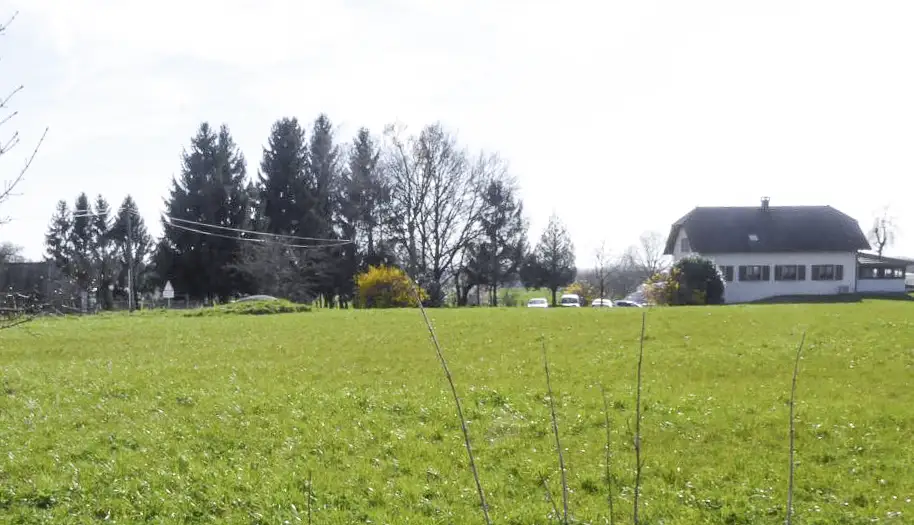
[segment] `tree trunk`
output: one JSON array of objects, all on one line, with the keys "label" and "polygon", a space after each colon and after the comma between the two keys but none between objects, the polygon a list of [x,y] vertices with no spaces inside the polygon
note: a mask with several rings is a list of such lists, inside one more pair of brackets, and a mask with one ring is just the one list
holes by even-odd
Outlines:
[{"label": "tree trunk", "polygon": [[496,307],[498,306],[497,291],[497,284],[493,283],[492,288],[491,286],[492,300],[492,306]]},{"label": "tree trunk", "polygon": [[555,307],[557,306],[557,288],[551,288],[552,300],[552,306]]}]

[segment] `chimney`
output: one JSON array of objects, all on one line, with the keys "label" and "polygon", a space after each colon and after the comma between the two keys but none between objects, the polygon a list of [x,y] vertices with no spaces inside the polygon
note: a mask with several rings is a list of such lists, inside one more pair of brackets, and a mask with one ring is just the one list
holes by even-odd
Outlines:
[{"label": "chimney", "polygon": [[769,209],[769,204],[770,200],[769,197],[762,197],[761,202],[761,207],[762,211],[768,211]]}]

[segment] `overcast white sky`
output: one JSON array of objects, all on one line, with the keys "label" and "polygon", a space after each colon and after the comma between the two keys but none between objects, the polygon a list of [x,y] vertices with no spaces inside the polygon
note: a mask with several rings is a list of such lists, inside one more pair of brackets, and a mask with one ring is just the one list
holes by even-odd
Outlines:
[{"label": "overcast white sky", "polygon": [[358,0],[159,0],[0,0],[0,16],[21,12],[0,43],[0,92],[25,84],[12,106],[21,113],[1,131],[21,130],[23,144],[0,160],[0,180],[12,177],[46,124],[51,131],[18,196],[0,211],[15,220],[0,229],[0,239],[23,245],[29,258],[43,255],[43,237],[56,200],[101,193],[115,205],[129,192],[136,198],[154,235],[161,233],[157,216],[184,147],[202,120],[229,125],[254,174],[272,121],[291,114],[309,122],[326,111],[347,141],[362,124],[377,132],[396,119],[415,129],[439,119],[471,147],[501,151],[520,182],[534,240],[553,210],[568,224],[582,265],[591,265],[593,249],[603,240],[619,253],[645,230],[667,231],[671,222],[697,205],[755,205],[764,194],[775,204],[831,204],[869,227],[876,210],[890,204],[902,230],[891,254],[914,256],[914,216],[910,204],[914,163],[914,1],[722,1]]}]

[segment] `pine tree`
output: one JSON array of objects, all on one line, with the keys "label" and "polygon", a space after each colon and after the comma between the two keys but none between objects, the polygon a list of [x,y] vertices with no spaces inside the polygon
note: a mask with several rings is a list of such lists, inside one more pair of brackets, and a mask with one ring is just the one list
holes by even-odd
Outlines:
[{"label": "pine tree", "polygon": [[76,200],[72,217],[72,224],[68,241],[71,256],[70,275],[75,281],[81,292],[90,292],[96,283],[94,278],[93,263],[94,220],[92,215],[93,211],[86,193],[81,193]]},{"label": "pine tree", "polygon": [[[334,239],[338,237],[335,227],[338,221],[338,190],[340,183],[339,148],[334,144],[332,124],[326,115],[322,114],[314,121],[309,150],[309,182],[313,185],[311,192],[313,205],[306,215],[307,232],[306,236],[323,239]],[[340,247],[322,247],[309,249],[307,263],[309,280],[316,284],[315,291],[330,302],[335,294],[343,295],[347,286],[345,276],[339,265],[342,255]]]},{"label": "pine tree", "polygon": [[343,238],[355,240],[353,244],[346,245],[342,248],[343,276],[347,289],[354,287],[354,274],[370,265],[391,264],[394,260],[387,246],[386,237],[391,226],[390,199],[390,188],[382,167],[379,163],[380,151],[368,129],[361,128],[354,139],[348,155],[348,165],[342,177],[339,211],[340,234]]},{"label": "pine tree", "polygon": [[117,277],[118,286],[125,291],[133,293],[133,304],[136,304],[137,293],[142,287],[145,277],[144,272],[153,244],[137,205],[132,196],[127,195],[118,210],[117,216],[111,229],[111,237],[115,247],[118,260],[119,273]]},{"label": "pine tree", "polygon": [[283,118],[273,124],[267,147],[263,151],[261,170],[255,190],[257,194],[257,222],[262,231],[279,234],[297,234],[301,232],[301,218],[312,207],[310,191],[308,164],[308,152],[305,133],[296,118]]},{"label": "pine tree", "polygon": [[91,223],[92,229],[92,263],[95,281],[98,287],[96,296],[103,309],[110,310],[113,306],[113,298],[112,289],[119,270],[119,266],[111,233],[113,218],[109,204],[102,195],[98,195],[95,202],[95,208]]},{"label": "pine tree", "polygon": [[72,256],[69,246],[70,233],[72,228],[73,221],[69,207],[65,200],[60,200],[57,204],[56,208],[47,232],[45,238],[46,253],[48,257],[65,275],[69,275],[72,262]]},{"label": "pine tree", "polygon": [[226,299],[236,293],[248,290],[251,282],[235,268],[241,254],[241,235],[227,230],[216,229],[211,226],[243,229],[250,225],[251,205],[247,182],[245,160],[224,124],[217,133],[206,123],[202,123],[191,141],[190,149],[184,152],[181,174],[173,182],[166,208],[168,216],[175,220],[164,220],[165,235],[161,253],[157,258],[157,272],[160,279],[171,280],[176,290],[197,299]]},{"label": "pine tree", "polygon": [[[263,151],[260,173],[257,182],[250,190],[256,202],[254,206],[254,229],[279,235],[309,236],[313,231],[313,222],[308,218],[314,206],[313,185],[308,167],[309,158],[305,133],[296,118],[283,118],[273,124],[267,146]],[[259,293],[279,296],[294,300],[307,300],[311,295],[311,284],[305,272],[306,253],[301,249],[272,243],[267,245],[249,244],[243,246],[241,260],[237,267],[255,283]],[[299,240],[291,244],[303,244]]]},{"label": "pine tree", "polygon": [[521,277],[526,287],[531,288],[545,287],[551,291],[553,307],[557,302],[557,289],[573,282],[576,275],[574,248],[566,229],[557,216],[553,214],[534,252],[527,258],[521,272]]},{"label": "pine tree", "polygon": [[483,193],[483,208],[480,214],[480,228],[482,233],[480,240],[471,245],[470,252],[469,276],[475,276],[475,284],[487,284],[490,289],[490,301],[493,306],[498,305],[497,292],[499,286],[517,277],[526,249],[527,226],[523,216],[523,205],[515,198],[515,187],[511,181],[504,179],[498,179],[490,182]]}]

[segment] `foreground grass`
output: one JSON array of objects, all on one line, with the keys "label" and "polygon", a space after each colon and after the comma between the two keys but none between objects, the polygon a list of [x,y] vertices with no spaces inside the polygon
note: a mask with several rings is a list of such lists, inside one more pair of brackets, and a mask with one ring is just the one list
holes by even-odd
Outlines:
[{"label": "foreground grass", "polygon": [[[15,523],[82,523],[108,519],[119,522],[307,523],[308,479],[313,476],[313,523],[482,523],[452,400],[417,311],[319,311],[289,315],[188,317],[168,315],[51,320],[0,333],[0,521]],[[644,366],[643,476],[642,523],[782,523],[786,498],[788,397],[795,349],[801,330],[809,329],[798,386],[795,523],[908,522],[914,515],[914,308],[905,302],[866,302],[860,304],[663,309],[649,310]],[[640,311],[575,309],[471,309],[431,311],[464,404],[482,481],[495,523],[548,523],[552,508],[541,489],[544,475],[556,497],[561,493],[538,337],[546,335],[558,421],[568,469],[571,514],[581,522],[607,523],[603,452],[605,436],[599,383],[606,386],[612,411],[617,520],[630,521],[634,467],[631,436]]]}]

